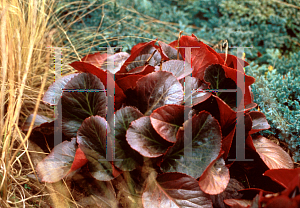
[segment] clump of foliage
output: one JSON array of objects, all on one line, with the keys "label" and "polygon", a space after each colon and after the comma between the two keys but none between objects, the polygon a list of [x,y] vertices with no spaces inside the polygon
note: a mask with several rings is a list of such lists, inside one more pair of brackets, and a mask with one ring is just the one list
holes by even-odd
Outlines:
[{"label": "clump of foliage", "polygon": [[250,75],[257,77],[257,81],[252,88],[255,100],[263,113],[264,113],[272,129],[263,131],[264,134],[276,134],[281,140],[286,142],[293,154],[293,159],[296,161],[300,161],[300,122],[299,118],[300,114],[300,81],[299,77],[300,69],[300,60],[299,62],[300,52],[290,54],[289,58],[283,56],[280,58],[280,54],[278,50],[268,50],[267,54],[261,57],[262,59],[266,60],[266,64],[260,66],[251,64],[246,70]]},{"label": "clump of foliage", "polygon": [[[104,50],[98,47],[117,46],[122,46],[124,51],[128,52],[135,44],[145,40],[158,37],[165,42],[169,42],[175,38],[174,31],[183,30],[188,33],[194,33],[199,37],[208,41],[207,43],[217,43],[221,40],[228,40],[229,46],[254,46],[245,50],[247,58],[262,66],[252,70],[259,70],[255,77],[259,80],[253,84],[253,92],[256,100],[270,123],[273,133],[280,131],[279,138],[287,142],[291,150],[295,152],[294,160],[299,162],[299,127],[297,115],[297,106],[292,107],[289,105],[297,105],[297,94],[293,89],[297,91],[298,83],[290,78],[291,83],[286,80],[279,81],[279,77],[270,82],[257,76],[264,75],[269,69],[269,65],[274,65],[274,60],[278,59],[278,53],[284,57],[290,52],[294,52],[296,56],[299,50],[300,26],[300,3],[296,0],[286,0],[281,2],[265,0],[259,1],[234,1],[230,0],[214,1],[195,1],[191,0],[181,1],[168,0],[168,1],[149,0],[141,1],[96,1],[76,2],[69,5],[67,0],[61,2],[58,8],[64,8],[58,10],[61,22],[68,25],[66,33],[70,39],[65,41],[65,45],[79,41],[86,50],[80,50],[83,54]],[[289,70],[298,67],[298,57],[291,57],[290,61],[286,59],[275,62],[276,71],[282,76]],[[276,95],[285,85],[289,90],[292,85],[292,94],[284,97]],[[261,89],[267,97],[276,96],[267,100],[272,100],[272,106],[265,102],[258,88],[269,85],[268,90],[264,87]],[[270,51],[276,48],[274,52]]]},{"label": "clump of foliage", "polygon": [[[63,77],[50,86],[44,96],[43,101],[51,105],[56,105],[61,108],[62,132],[65,141],[54,147],[49,155],[37,165],[37,172],[41,181],[52,183],[68,177],[75,177],[80,170],[86,179],[84,185],[90,187],[90,192],[95,195],[94,200],[97,205],[105,207],[173,207],[225,207],[223,199],[234,198],[227,188],[238,189],[230,181],[230,167],[233,163],[228,160],[234,158],[236,149],[235,140],[237,108],[241,104],[244,112],[245,126],[245,151],[247,156],[254,157],[257,164],[263,164],[266,169],[294,169],[291,157],[277,145],[264,137],[254,134],[270,127],[263,113],[249,110],[256,108],[250,86],[256,79],[245,74],[245,89],[238,88],[237,84],[238,64],[248,65],[248,63],[232,55],[220,54],[193,36],[184,36],[168,44],[156,40],[135,45],[129,54],[122,52],[113,55],[97,53],[85,56],[81,61],[73,62],[70,66],[81,72]],[[107,91],[109,78],[113,73],[115,77],[115,97],[114,118],[106,119],[107,111],[108,95]],[[235,89],[244,93],[244,105],[237,99],[236,92],[213,92],[202,90]],[[35,129],[50,128],[57,120],[40,124]],[[183,48],[177,50],[175,46],[184,47],[199,47],[191,49],[191,54],[185,52]],[[299,193],[292,187],[292,196],[288,195],[294,201],[294,197],[299,198]],[[115,70],[111,70],[105,63],[115,60],[114,66]],[[114,154],[113,146],[115,150],[115,160],[107,157],[107,152]],[[258,196],[259,204],[264,198],[263,189]],[[193,147],[190,154],[184,154],[189,147]],[[294,179],[295,174],[290,174],[290,180]],[[260,170],[259,166],[254,166]]]}]

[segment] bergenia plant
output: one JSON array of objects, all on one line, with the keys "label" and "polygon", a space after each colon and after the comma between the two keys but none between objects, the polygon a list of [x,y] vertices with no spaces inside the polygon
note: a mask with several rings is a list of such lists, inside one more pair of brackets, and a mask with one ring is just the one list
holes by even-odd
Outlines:
[{"label": "bergenia plant", "polygon": [[[227,158],[235,159],[236,141],[237,106],[244,101],[245,133],[245,151],[256,153],[269,169],[294,169],[293,162],[290,156],[276,144],[263,137],[251,136],[258,132],[270,128],[263,113],[250,110],[256,107],[250,85],[256,82],[254,78],[245,74],[245,86],[243,99],[237,100],[237,92],[221,92],[203,91],[213,89],[236,89],[242,91],[237,85],[237,75],[242,73],[237,70],[238,65],[247,66],[247,62],[232,55],[219,53],[193,36],[183,36],[169,44],[155,40],[135,45],[130,54],[122,52],[113,55],[97,53],[85,57],[81,60],[69,64],[80,73],[65,76],[55,81],[44,95],[43,101],[51,105],[56,105],[61,108],[62,133],[65,141],[54,147],[49,155],[37,165],[36,169],[41,182],[54,183],[82,171],[86,171],[86,176],[105,185],[105,192],[93,192],[102,196],[103,207],[123,206],[128,207],[139,205],[145,208],[190,207],[217,207],[211,197],[223,193],[230,180],[229,167],[234,163]],[[115,75],[115,89],[114,118],[106,121],[107,109],[112,106],[107,106],[107,79],[108,73]],[[184,155],[187,146],[185,138],[192,138],[188,146],[192,148],[191,155]],[[115,159],[111,161],[106,158],[107,152],[113,150]],[[114,68],[111,72],[106,64],[110,60],[114,60]],[[191,54],[186,55],[184,47],[191,47]],[[186,90],[186,82],[191,83],[192,91]],[[44,125],[51,124],[46,122],[35,128],[40,128]],[[189,116],[184,116],[187,111]],[[110,143],[114,138],[115,143]],[[109,144],[113,149],[108,149]]]}]

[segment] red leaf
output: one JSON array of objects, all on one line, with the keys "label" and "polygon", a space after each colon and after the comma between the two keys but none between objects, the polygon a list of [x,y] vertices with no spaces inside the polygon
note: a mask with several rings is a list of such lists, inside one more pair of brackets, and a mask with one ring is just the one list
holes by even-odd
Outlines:
[{"label": "red leaf", "polygon": [[290,182],[296,177],[300,177],[299,175],[300,173],[300,168],[295,168],[297,169],[279,169],[267,170],[263,175],[270,177],[272,180],[278,183],[284,187],[287,188]]},{"label": "red leaf", "polygon": [[116,82],[125,93],[126,90],[131,88],[132,89],[136,87],[136,83],[138,79],[139,79],[144,76],[142,75],[129,75],[131,76],[127,76],[117,80]]},{"label": "red leaf", "polygon": [[81,61],[86,63],[91,64],[98,68],[102,68],[101,67],[105,61],[106,61],[107,57],[111,56],[110,54],[108,55],[107,53],[103,53],[97,52],[98,53],[90,54],[89,54],[82,58]]},{"label": "red leaf", "polygon": [[145,157],[154,158],[163,155],[171,144],[159,136],[152,126],[149,116],[145,116],[131,122],[131,124],[128,129],[126,133],[126,139],[131,148],[135,150]]},{"label": "red leaf", "polygon": [[106,86],[107,80],[107,73],[93,65],[88,63],[77,61],[73,62],[69,65],[71,66],[75,69],[81,72],[90,73],[95,75],[100,79],[102,83]]},{"label": "red leaf", "polygon": [[150,114],[150,119],[153,127],[159,135],[169,142],[175,143],[176,141],[176,135],[179,128],[184,122],[184,106],[178,105],[166,105],[159,108],[152,112],[151,116]]},{"label": "red leaf", "polygon": [[146,75],[150,73],[154,72],[155,68],[154,67],[150,65],[145,65],[147,66],[140,66],[135,68],[131,70],[130,71],[130,72],[123,73],[119,73],[115,74],[116,80],[117,82],[120,78],[121,79],[129,75]]},{"label": "red leaf", "polygon": [[[225,62],[220,62],[217,56],[213,53],[209,51],[209,50],[203,42],[198,42],[198,41],[195,37],[189,36],[182,36],[179,42],[180,42],[180,47],[198,47],[196,48],[191,48],[191,55],[193,71],[193,77],[196,77],[202,80],[204,76],[204,72],[207,67],[212,64],[222,64]],[[181,55],[183,56],[185,61],[185,48],[180,48]],[[186,61],[190,62],[190,59]]]},{"label": "red leaf", "polygon": [[88,162],[86,161],[88,161],[83,152],[80,148],[77,148],[75,155],[74,160],[71,167],[69,172],[68,173],[68,174],[80,168]]},{"label": "red leaf", "polygon": [[177,48],[176,48],[178,45],[178,40],[176,40],[168,44],[170,46],[176,49],[177,51]]},{"label": "red leaf", "polygon": [[[249,64],[249,63],[245,61],[241,59],[236,57],[236,56],[229,54],[227,54],[227,58],[226,62],[227,66],[233,68],[233,69],[237,69],[237,65],[238,66],[237,64],[239,64],[240,67],[242,67],[242,65],[243,61],[244,61],[244,67],[248,66]],[[219,53],[220,57],[224,60],[225,60],[226,54],[224,53]],[[238,63],[237,62],[238,60]]]},{"label": "red leaf", "polygon": [[134,61],[137,56],[141,54],[138,54],[146,47],[150,45],[154,46],[155,43],[157,39],[146,43],[139,43],[132,48],[130,57],[128,58],[122,66],[119,72],[117,72],[117,74],[120,73],[125,73],[127,72],[126,68],[128,64],[129,64],[133,61]]},{"label": "red leaf", "polygon": [[251,134],[252,134],[262,130],[269,129],[270,127],[270,125],[269,125],[265,115],[261,112],[253,111],[249,113],[251,117],[252,121],[252,128],[250,132],[248,133]]},{"label": "red leaf", "polygon": [[251,200],[239,199],[226,199],[224,200],[225,204],[226,204],[231,207],[238,208],[244,208],[251,207],[249,206],[253,203],[252,202]]}]

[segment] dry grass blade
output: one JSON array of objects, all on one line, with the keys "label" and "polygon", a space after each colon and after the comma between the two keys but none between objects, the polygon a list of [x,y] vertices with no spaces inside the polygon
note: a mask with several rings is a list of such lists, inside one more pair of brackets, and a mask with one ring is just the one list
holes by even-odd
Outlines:
[{"label": "dry grass blade", "polygon": [[[13,0],[2,0],[0,4],[0,25],[1,29],[0,36],[0,61],[1,71],[0,78],[1,82],[0,109],[0,150],[1,156],[0,181],[1,207],[7,207],[11,206],[16,207],[27,207],[30,200],[43,195],[34,195],[28,191],[25,185],[29,180],[25,178],[24,172],[30,170],[35,173],[33,165],[28,150],[28,139],[32,130],[34,118],[26,136],[19,129],[20,122],[30,113],[34,113],[34,116],[42,111],[52,112],[51,108],[40,107],[40,103],[45,87],[49,85],[52,81],[48,79],[48,72],[50,68],[50,57],[51,51],[45,47],[51,45],[53,33],[51,19],[55,2],[54,0],[29,0],[25,1]],[[19,160],[23,154],[27,156],[27,160],[29,164],[26,171],[22,166],[26,165]]]}]

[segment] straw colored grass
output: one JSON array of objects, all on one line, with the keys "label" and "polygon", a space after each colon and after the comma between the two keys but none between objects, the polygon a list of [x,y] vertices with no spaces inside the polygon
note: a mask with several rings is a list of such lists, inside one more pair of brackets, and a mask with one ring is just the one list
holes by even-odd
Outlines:
[{"label": "straw colored grass", "polygon": [[[28,184],[29,180],[24,175],[23,165],[19,158],[23,157],[27,157],[28,165],[28,170],[35,174],[33,164],[28,151],[28,139],[32,129],[32,124],[26,136],[20,129],[19,126],[29,113],[37,114],[38,112],[42,114],[51,113],[51,109],[46,106],[40,106],[40,101],[44,91],[45,86],[50,84],[48,79],[51,59],[51,51],[45,47],[52,44],[52,35],[50,18],[53,11],[54,4],[54,0],[30,0],[26,1],[10,0],[1,0],[0,9],[0,64],[1,68],[0,81],[1,90],[0,99],[0,166],[0,183],[1,203],[0,207],[30,207],[29,201],[34,198],[41,197],[42,195],[33,195],[29,191]],[[50,196],[54,199],[54,195]]]}]

